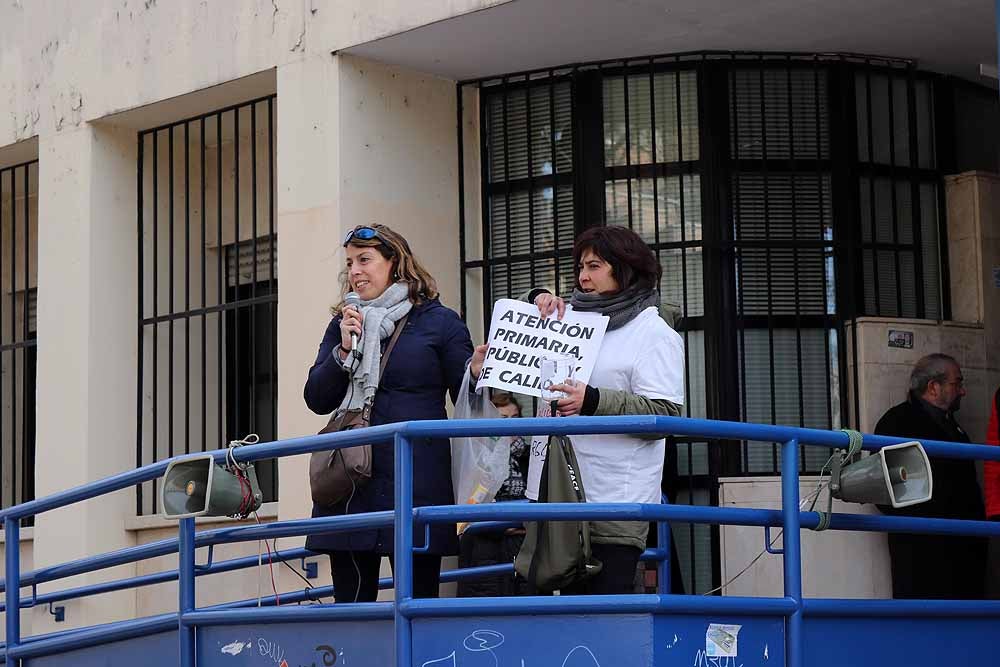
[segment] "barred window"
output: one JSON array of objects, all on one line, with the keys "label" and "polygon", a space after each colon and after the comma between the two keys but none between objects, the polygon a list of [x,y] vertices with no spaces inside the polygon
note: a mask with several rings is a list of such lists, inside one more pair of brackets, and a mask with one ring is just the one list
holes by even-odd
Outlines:
[{"label": "barred window", "polygon": [[703,377],[704,355],[699,318],[705,313],[702,258],[701,186],[698,171],[700,157],[697,78],[695,70],[652,71],[603,77],[603,106],[605,185],[604,223],[630,227],[653,249],[663,269],[660,287],[661,310],[685,339],[687,378],[685,390],[687,415],[705,417],[703,383],[697,382],[692,393],[691,376]]},{"label": "barred window", "polygon": [[38,161],[0,168],[0,291],[0,419],[0,507],[5,508],[34,499],[35,439],[36,410],[35,405],[35,390],[37,359],[36,331],[37,267]]},{"label": "barred window", "polygon": [[[741,420],[828,429],[840,427],[838,337],[833,251],[835,239],[832,199],[828,72],[819,68],[783,63],[742,65],[729,73],[729,153],[733,166],[730,176],[736,287],[736,316]],[[741,470],[747,474],[773,474],[780,469],[780,449],[777,443],[747,442],[743,444]],[[818,470],[829,455],[819,448],[801,448],[802,471]]]},{"label": "barred window", "polygon": [[[483,187],[483,259],[463,263],[468,287],[481,270],[487,284],[466,291],[465,309],[479,310],[473,301],[483,300],[484,325],[493,299],[520,296],[531,286],[545,286],[567,295],[576,282],[570,254],[576,232],[590,224],[621,224],[634,229],[655,251],[664,269],[661,310],[684,335],[688,355],[686,381],[688,414],[705,417],[702,241],[699,125],[697,75],[694,70],[661,63],[634,76],[628,73],[559,72],[540,79],[498,81],[481,88]],[[688,473],[689,488],[679,494],[683,502],[708,502],[711,498],[707,442],[678,444],[679,466]],[[685,575],[689,588],[712,582],[711,561],[689,557],[693,550],[710,554],[712,537],[709,527],[686,525],[678,539],[688,557]],[[481,232],[466,223],[464,257],[474,256],[477,250],[467,242]],[[579,109],[590,110],[584,120]]]},{"label": "barred window", "polygon": [[[488,326],[492,300],[521,294],[530,286],[547,286],[568,294],[575,278],[569,258],[574,235],[590,225],[619,224],[635,230],[655,252],[663,268],[660,312],[685,339],[685,415],[829,429],[844,426],[847,390],[844,321],[860,314],[936,318],[947,315],[940,187],[934,108],[934,78],[917,72],[909,62],[844,55],[710,53],[587,64],[459,85],[461,107],[478,93],[480,142],[469,147],[468,126],[460,134],[462,206],[463,308],[473,330]],[[717,503],[718,478],[723,475],[772,475],[780,473],[780,447],[770,442],[717,443],[685,441],[677,444],[678,502]],[[717,536],[709,526],[674,526],[688,592],[702,592],[718,584]],[[814,447],[800,451],[801,472],[818,472],[829,454]],[[481,191],[468,183],[468,165],[479,165]]]},{"label": "barred window", "polygon": [[[704,323],[705,310],[700,165],[699,108],[697,72],[689,66],[680,68],[674,63],[650,63],[645,67],[624,70],[621,74],[608,72],[602,79],[602,103],[604,158],[604,223],[625,226],[636,232],[654,251],[663,270],[660,286],[661,312],[685,340],[685,415],[702,418],[706,417]],[[712,580],[711,559],[694,555],[709,555],[713,549],[711,527],[693,524],[676,525],[674,533],[685,564],[682,570],[687,590],[708,590]],[[711,480],[709,476],[709,442],[686,441],[676,445],[678,470],[685,480],[678,492],[678,501],[688,504],[711,504]]]},{"label": "barred window", "polygon": [[[274,118],[276,98],[270,96],[139,133],[139,361],[137,381],[137,466],[177,455],[214,450],[254,432],[265,442],[276,438],[277,380],[277,279],[274,192]],[[257,470],[265,502],[277,499],[276,464],[268,461],[258,463]],[[138,487],[137,513],[157,513],[157,481]]]},{"label": "barred window", "polygon": [[482,289],[487,310],[492,302],[501,298],[515,298],[532,287],[543,286],[562,291],[569,285],[573,275],[570,256],[574,235],[572,90],[569,81],[549,80],[544,82],[524,81],[485,97],[484,135],[488,160],[485,173],[486,221],[482,255],[486,260]]},{"label": "barred window", "polygon": [[856,103],[860,242],[864,291],[863,312],[869,315],[937,319],[943,318],[941,275],[939,257],[943,245],[940,236],[940,177],[936,170],[936,153],[933,130],[934,114],[932,82],[911,72],[897,73],[868,68],[855,74],[854,89]]}]

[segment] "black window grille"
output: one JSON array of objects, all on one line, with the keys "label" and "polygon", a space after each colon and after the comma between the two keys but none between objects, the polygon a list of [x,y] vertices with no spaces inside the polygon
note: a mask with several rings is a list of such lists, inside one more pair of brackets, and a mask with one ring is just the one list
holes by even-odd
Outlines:
[{"label": "black window grille", "polygon": [[[840,390],[834,256],[835,229],[832,202],[832,164],[830,146],[829,71],[825,68],[789,59],[738,63],[729,70],[729,133],[731,230],[736,289],[734,325],[738,347],[740,412],[741,420],[829,429],[840,426]],[[780,450],[776,443],[744,442],[739,469],[746,474],[773,474],[780,470]],[[818,471],[829,455],[816,448],[801,449],[802,471]]]},{"label": "black window grille", "polygon": [[[569,69],[479,83],[483,193],[481,220],[463,210],[463,268],[467,289],[463,294],[463,308],[483,313],[486,324],[493,300],[517,297],[533,286],[545,286],[567,295],[576,281],[570,253],[576,233],[591,224],[622,224],[633,228],[653,247],[664,268],[661,309],[686,339],[686,414],[705,417],[703,290],[698,75],[691,63],[651,61],[639,74],[615,64],[605,69]],[[709,443],[685,441],[676,445],[684,483],[676,491],[679,502],[702,504],[717,502],[717,490],[709,474]],[[678,527],[676,538],[682,554],[712,552],[713,528],[686,524]],[[706,590],[713,577],[713,560],[687,557],[684,572],[687,590]],[[473,239],[483,239],[482,249],[475,247]]]},{"label": "black window grille", "polygon": [[0,169],[0,379],[0,481],[0,505],[4,508],[35,499],[35,426],[36,422],[35,393],[37,350],[36,339],[38,168],[38,161],[33,161]]},{"label": "black window grille", "polygon": [[[579,65],[459,84],[459,120],[469,87],[478,89],[480,143],[467,150],[459,133],[463,288],[463,311],[488,325],[492,301],[542,284],[567,294],[575,281],[569,259],[573,235],[591,224],[624,224],[638,232],[656,252],[664,269],[661,312],[685,339],[686,415],[823,428],[846,426],[844,321],[862,314],[938,318],[948,313],[946,277],[934,105],[934,77],[917,72],[909,62],[831,55],[705,53]],[[678,444],[679,502],[716,504],[720,475],[772,475],[780,472],[780,451],[774,443],[744,442],[740,448],[688,441]],[[675,526],[687,590],[704,591],[719,583],[718,532],[703,526]],[[465,163],[478,158],[482,173],[481,213],[466,201]],[[802,472],[818,472],[828,454],[812,448],[802,451]]]},{"label": "black window grille", "polygon": [[484,193],[481,215],[484,222],[478,230],[464,226],[464,295],[471,289],[482,301],[488,322],[492,303],[499,298],[515,297],[535,285],[570,286],[573,278],[570,257],[574,235],[574,202],[572,84],[566,77],[554,76],[539,80],[510,81],[498,95],[483,95],[481,140],[486,158],[481,164]]},{"label": "black window grille", "polygon": [[856,108],[859,233],[862,266],[863,314],[880,316],[941,319],[944,314],[941,265],[938,260],[943,244],[940,178],[937,166],[934,126],[934,93],[932,79],[917,74],[911,67],[903,70],[869,66],[854,73],[854,96]]},{"label": "black window grille", "polygon": [[[176,455],[217,449],[252,432],[265,441],[275,439],[277,418],[277,276],[274,192],[275,180],[274,141],[275,96],[269,96],[139,133],[138,276],[139,289],[136,465],[143,465]],[[277,500],[277,466],[271,460],[257,466],[265,501]],[[137,513],[146,514],[158,512],[155,480],[137,488]]]},{"label": "black window grille", "polygon": [[[629,226],[653,249],[663,269],[660,287],[661,312],[684,339],[685,395],[684,415],[706,418],[705,385],[705,307],[701,191],[701,153],[698,73],[693,62],[651,60],[634,67],[600,67],[604,158],[602,223]],[[718,503],[717,487],[709,471],[709,442],[684,439],[675,442],[679,488],[673,490],[679,503],[699,505]],[[712,555],[713,536],[718,530],[700,524],[676,524],[673,533],[684,564],[682,568],[686,591],[707,591],[713,579],[713,560],[696,554]]]}]

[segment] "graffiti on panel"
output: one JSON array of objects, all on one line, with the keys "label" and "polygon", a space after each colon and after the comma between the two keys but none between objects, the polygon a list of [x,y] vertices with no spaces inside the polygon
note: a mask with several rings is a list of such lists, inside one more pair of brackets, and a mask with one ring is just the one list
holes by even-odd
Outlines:
[{"label": "graffiti on panel", "polygon": [[256,652],[253,652],[254,643],[252,639],[238,639],[221,647],[220,653],[233,657],[251,655],[258,659],[253,661],[254,664],[274,665],[276,667],[318,667],[332,667],[338,664],[338,659],[343,657],[343,650],[339,651],[330,644],[320,644],[314,647],[314,654],[309,662],[292,661],[290,664],[286,649],[277,640],[261,637],[256,640]]}]

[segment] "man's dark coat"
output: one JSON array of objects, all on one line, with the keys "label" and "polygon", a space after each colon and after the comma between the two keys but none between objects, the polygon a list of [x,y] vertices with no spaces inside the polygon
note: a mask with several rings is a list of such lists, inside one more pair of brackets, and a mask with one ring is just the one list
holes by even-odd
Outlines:
[{"label": "man's dark coat", "polygon": [[[984,596],[987,553],[987,540],[975,537],[890,533],[888,537],[892,570],[893,598],[944,599],[980,599]],[[886,514],[956,519],[984,520],[984,508],[974,461],[930,457],[933,475],[933,496],[930,501],[904,508],[879,507]],[[970,442],[969,438],[953,420],[943,424],[936,422],[920,399],[912,398],[893,407],[880,419],[875,429],[875,434],[920,439],[964,442]]]}]

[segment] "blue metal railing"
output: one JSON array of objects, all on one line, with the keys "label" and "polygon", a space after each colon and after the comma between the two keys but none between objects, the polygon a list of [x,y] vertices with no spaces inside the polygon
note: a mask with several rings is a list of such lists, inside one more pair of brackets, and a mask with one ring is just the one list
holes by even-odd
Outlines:
[{"label": "blue metal railing", "polygon": [[[239,447],[234,459],[247,462],[375,442],[394,442],[396,507],[391,511],[220,528],[196,533],[193,519],[180,520],[178,537],[36,570],[22,577],[18,548],[6,548],[4,578],[6,638],[3,657],[9,662],[176,628],[179,632],[181,665],[195,665],[194,638],[198,626],[352,619],[394,619],[396,664],[411,665],[413,618],[478,615],[648,612],[683,614],[721,613],[785,617],[786,664],[796,667],[803,665],[802,616],[843,615],[871,616],[909,614],[1000,615],[1000,602],[853,600],[804,600],[802,594],[800,529],[819,525],[819,513],[799,511],[799,445],[847,448],[846,433],[786,427],[665,417],[638,416],[408,422],[353,431]],[[784,532],[783,574],[784,596],[776,598],[711,597],[667,595],[669,566],[663,553],[647,554],[660,561],[659,595],[638,595],[464,599],[413,599],[413,524],[496,521],[503,522],[541,519],[604,519],[656,521],[664,532],[667,521],[783,528]],[[782,510],[649,504],[541,504],[511,503],[413,508],[412,500],[412,442],[424,438],[487,435],[541,434],[663,433],[729,440],[782,442]],[[198,609],[195,604],[195,579],[201,574],[237,568],[239,560],[197,566],[194,550],[218,544],[378,527],[395,526],[395,600],[391,603],[255,608],[256,599]],[[179,579],[178,613],[26,638],[21,638],[19,609],[43,602],[158,582],[157,576]],[[161,477],[170,461],[164,461],[0,511],[8,545],[17,545],[22,519]],[[829,529],[1000,536],[1000,523],[910,517],[833,514]],[[36,595],[37,584],[176,551],[180,554],[178,573],[167,573]],[[1000,447],[924,441],[928,455],[964,459],[1000,460]],[[866,435],[862,448],[872,451],[905,439]],[[288,595],[289,601],[310,599],[330,592],[329,587]],[[20,600],[20,587],[33,586],[33,596]],[[212,453],[218,463],[224,463],[225,449]]]}]

